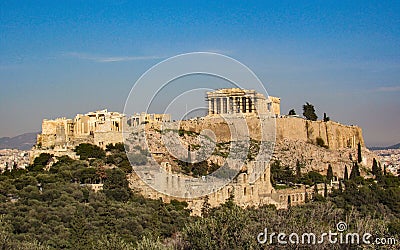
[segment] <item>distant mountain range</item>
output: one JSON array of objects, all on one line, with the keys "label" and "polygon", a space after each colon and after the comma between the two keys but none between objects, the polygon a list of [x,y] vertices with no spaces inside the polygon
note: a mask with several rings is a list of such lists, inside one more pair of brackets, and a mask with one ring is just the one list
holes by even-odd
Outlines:
[{"label": "distant mountain range", "polygon": [[390,146],[386,147],[369,147],[370,150],[379,150],[394,149],[400,149],[400,143]]},{"label": "distant mountain range", "polygon": [[13,149],[26,150],[30,150],[36,143],[36,139],[39,132],[34,132],[32,133],[27,133],[23,134],[13,137],[4,137],[0,138],[0,149]]}]

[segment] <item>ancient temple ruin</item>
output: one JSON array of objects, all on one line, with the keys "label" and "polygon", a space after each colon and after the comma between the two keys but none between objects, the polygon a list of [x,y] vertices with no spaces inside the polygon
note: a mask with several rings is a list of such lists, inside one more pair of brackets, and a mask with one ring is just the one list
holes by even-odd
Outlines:
[{"label": "ancient temple ruin", "polygon": [[136,113],[130,117],[129,117],[127,121],[128,125],[134,127],[145,124],[149,123],[160,122],[170,122],[171,120],[171,115],[169,114],[149,114],[145,112],[140,112],[142,113]]},{"label": "ancient temple ruin", "polygon": [[44,149],[51,148],[73,148],[81,143],[91,143],[103,148],[110,143],[117,143],[123,141],[122,134],[122,130],[126,123],[125,115],[115,112],[110,112],[106,109],[101,111],[90,112],[86,114],[77,114],[74,119],[58,118],[51,120],[44,119],[42,122],[42,133],[38,135],[37,142],[37,146]]},{"label": "ancient temple ruin", "polygon": [[208,115],[229,114],[274,114],[278,117],[280,114],[280,98],[269,96],[267,99],[262,93],[258,93],[254,90],[248,90],[237,88],[227,88],[223,89],[219,89],[215,91],[207,92],[208,110]]}]

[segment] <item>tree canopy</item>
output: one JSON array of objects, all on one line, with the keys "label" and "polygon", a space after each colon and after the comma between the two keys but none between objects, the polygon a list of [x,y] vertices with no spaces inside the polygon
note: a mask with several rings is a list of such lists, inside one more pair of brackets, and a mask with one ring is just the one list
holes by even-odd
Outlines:
[{"label": "tree canopy", "polygon": [[318,117],[315,112],[314,106],[311,104],[307,102],[303,106],[303,115],[307,120],[316,121]]}]

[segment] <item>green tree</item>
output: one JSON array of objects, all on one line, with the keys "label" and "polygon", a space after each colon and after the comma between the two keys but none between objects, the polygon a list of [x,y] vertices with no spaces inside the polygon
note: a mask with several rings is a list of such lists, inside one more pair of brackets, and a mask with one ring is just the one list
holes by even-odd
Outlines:
[{"label": "green tree", "polygon": [[301,165],[298,159],[296,162],[296,176],[297,180],[300,180],[301,176]]},{"label": "green tree", "polygon": [[294,109],[290,109],[292,110],[289,110],[288,115],[296,115],[296,113]]},{"label": "green tree", "polygon": [[203,217],[207,217],[210,211],[210,208],[211,206],[209,202],[209,197],[207,194],[204,199],[204,200],[201,210],[201,214]]},{"label": "green tree", "polygon": [[345,166],[344,175],[344,180],[347,181],[349,179],[348,170],[347,166]]},{"label": "green tree", "polygon": [[360,163],[362,162],[362,158],[361,145],[359,141],[358,145],[357,156],[357,162]]},{"label": "green tree", "polygon": [[305,103],[307,104],[303,105],[303,115],[307,120],[316,121],[318,117],[317,116],[315,112],[314,106],[311,104],[307,102]]},{"label": "green tree", "polygon": [[28,170],[31,171],[39,171],[46,167],[50,160],[52,159],[53,155],[48,153],[42,153],[37,157],[35,158],[33,164],[28,167]]},{"label": "green tree", "polygon": [[314,196],[319,194],[318,186],[316,183],[314,186]]},{"label": "green tree", "polygon": [[325,145],[325,141],[320,137],[317,137],[316,140],[316,144],[321,147],[328,148],[328,147],[329,146]]},{"label": "green tree", "polygon": [[327,116],[325,112],[324,115],[323,121],[326,122],[330,121],[330,117]]},{"label": "green tree", "polygon": [[81,160],[86,160],[90,158],[97,158],[104,159],[106,155],[104,150],[97,146],[92,144],[87,143],[83,143],[75,147],[75,151],[77,155],[79,155]]},{"label": "green tree", "polygon": [[[125,143],[117,143],[115,144],[110,144],[106,145],[106,151],[112,151],[125,152],[125,148],[128,146],[123,144]],[[128,149],[127,151],[129,151]]]},{"label": "green tree", "polygon": [[351,180],[355,180],[356,178],[360,176],[360,172],[359,167],[357,162],[356,162],[353,167],[350,174],[350,178]]},{"label": "green tree", "polygon": [[321,183],[325,182],[325,177],[319,173],[315,171],[311,171],[302,176],[301,180],[301,184],[302,183],[306,185],[310,185],[311,186],[318,183]]},{"label": "green tree", "polygon": [[333,172],[331,164],[329,164],[328,167],[327,171],[327,175],[326,177],[328,182],[331,182],[333,179]]},{"label": "green tree", "polygon": [[380,163],[378,165],[378,163],[374,157],[373,159],[372,169],[372,173],[378,180],[382,175],[382,169]]},{"label": "green tree", "polygon": [[121,170],[117,168],[113,168],[106,171],[107,178],[104,182],[103,189],[104,192],[107,196],[108,197],[117,201],[121,201],[126,202],[124,201],[130,200],[129,199],[131,195],[131,190],[130,190],[128,181],[127,181],[125,173]]}]

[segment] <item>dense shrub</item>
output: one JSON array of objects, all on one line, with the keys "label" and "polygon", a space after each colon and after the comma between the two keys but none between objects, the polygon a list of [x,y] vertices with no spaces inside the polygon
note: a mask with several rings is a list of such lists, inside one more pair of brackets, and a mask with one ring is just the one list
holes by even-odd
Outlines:
[{"label": "dense shrub", "polygon": [[75,148],[75,152],[79,155],[81,160],[86,160],[90,158],[98,158],[102,159],[105,158],[106,155],[104,150],[99,147],[95,145],[86,143],[82,143]]}]

